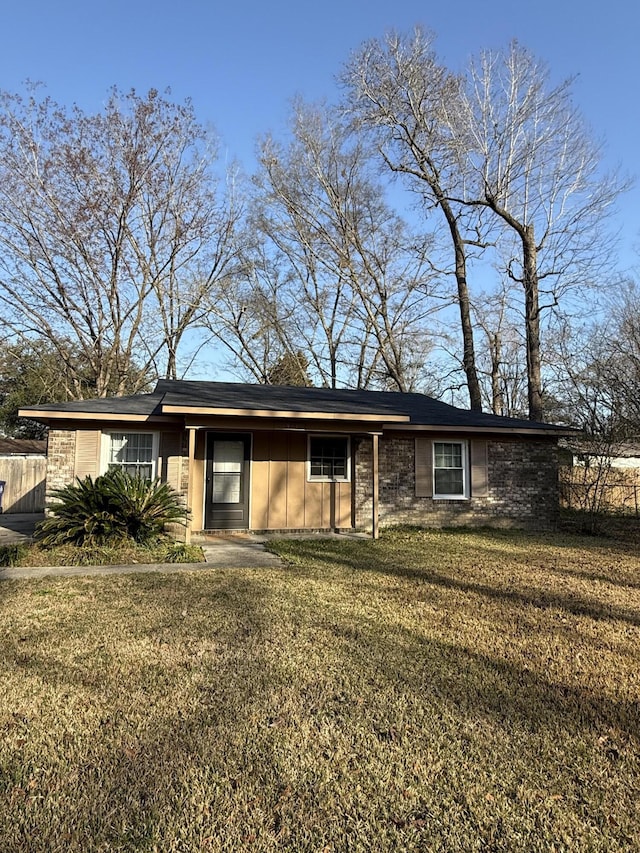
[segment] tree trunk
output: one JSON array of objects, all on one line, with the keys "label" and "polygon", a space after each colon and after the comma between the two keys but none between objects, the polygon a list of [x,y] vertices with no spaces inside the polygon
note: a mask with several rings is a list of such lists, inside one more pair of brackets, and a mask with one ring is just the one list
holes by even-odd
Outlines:
[{"label": "tree trunk", "polygon": [[504,414],[504,396],[502,388],[500,370],[502,358],[502,351],[501,334],[499,330],[493,335],[489,335],[489,342],[491,362],[492,409],[494,414],[500,415]]},{"label": "tree trunk", "polygon": [[437,191],[432,185],[448,224],[453,242],[455,254],[455,274],[457,286],[463,344],[463,368],[466,376],[471,410],[482,411],[481,391],[476,368],[472,325],[470,311],[470,303],[466,272],[466,254],[464,242],[459,230],[456,218],[451,207],[441,192]]},{"label": "tree trunk", "polygon": [[525,225],[521,232],[523,251],[523,282],[525,297],[525,314],[529,420],[542,421],[543,417],[542,385],[541,376],[539,295],[537,265],[537,252],[533,225]]}]

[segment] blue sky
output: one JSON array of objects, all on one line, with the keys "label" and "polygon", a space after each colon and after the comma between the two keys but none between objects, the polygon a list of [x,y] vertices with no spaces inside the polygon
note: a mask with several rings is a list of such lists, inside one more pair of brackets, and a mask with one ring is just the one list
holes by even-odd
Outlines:
[{"label": "blue sky", "polygon": [[[433,3],[410,0],[323,0],[317,3],[283,0],[270,3],[190,0],[170,4],[167,0],[112,0],[103,4],[76,0],[32,0],[4,5],[2,17],[3,42],[0,54],[0,88],[17,91],[25,79],[45,82],[51,97],[64,103],[76,102],[87,110],[99,109],[111,84],[142,91],[170,86],[175,100],[192,97],[200,121],[213,123],[223,139],[225,154],[250,168],[256,135],[282,128],[290,98],[297,93],[311,99],[335,95],[335,76],[352,51],[366,39],[382,35],[389,27],[404,31],[418,22],[436,32],[438,52],[453,68],[460,67],[472,52],[506,45],[514,37],[548,63],[555,81],[576,73],[575,98],[597,136],[606,137],[608,165],[621,164],[629,174],[639,173],[640,7],[635,0],[616,0],[590,4],[573,0],[540,0],[536,3],[520,3],[515,0],[467,0]],[[621,204],[622,258],[631,263],[631,245],[640,241],[640,186],[636,186]]]}]

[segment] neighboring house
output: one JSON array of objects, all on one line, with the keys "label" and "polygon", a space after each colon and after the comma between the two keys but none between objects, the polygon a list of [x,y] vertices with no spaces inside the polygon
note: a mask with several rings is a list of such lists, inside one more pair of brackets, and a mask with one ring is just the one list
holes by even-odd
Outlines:
[{"label": "neighboring house", "polygon": [[605,465],[609,468],[635,472],[640,468],[640,444],[636,442],[619,442],[600,440],[575,439],[569,442],[560,441],[560,463],[572,467],[593,467]]},{"label": "neighboring house", "polygon": [[404,523],[427,526],[488,524],[546,529],[555,525],[558,509],[556,442],[567,430],[551,425],[462,410],[420,394],[188,381],[160,381],[152,394],[45,405],[21,411],[21,415],[49,425],[47,492],[81,477],[98,475],[113,466],[152,477],[161,477],[181,492],[192,510],[190,530],[367,530],[378,536],[379,525]]},{"label": "neighboring house", "polygon": [[20,439],[0,437],[0,510],[5,513],[31,513],[43,511],[45,502],[45,487],[47,442],[33,439]]}]

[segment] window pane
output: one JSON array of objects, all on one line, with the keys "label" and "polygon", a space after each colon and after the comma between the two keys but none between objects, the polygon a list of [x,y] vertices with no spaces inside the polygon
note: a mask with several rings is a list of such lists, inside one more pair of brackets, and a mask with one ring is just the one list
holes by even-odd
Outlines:
[{"label": "window pane", "polygon": [[434,473],[435,477],[435,490],[436,494],[449,495],[463,495],[463,471],[454,469],[435,469]]},{"label": "window pane", "polygon": [[237,473],[213,473],[212,498],[213,503],[239,503],[241,498],[241,474]]},{"label": "window pane", "polygon": [[234,441],[218,440],[214,442],[214,448],[213,469],[214,473],[237,473],[242,472],[244,457],[244,441]]},{"label": "window pane", "polygon": [[462,446],[458,443],[453,444],[436,442],[434,445],[434,464],[436,468],[462,468]]},{"label": "window pane", "polygon": [[110,435],[109,468],[119,468],[132,476],[139,476],[150,479],[153,477],[153,434],[145,433],[114,433]]},{"label": "window pane", "polygon": [[434,495],[440,495],[465,496],[465,481],[464,468],[465,464],[464,447],[463,442],[434,442],[433,448],[434,458]]},{"label": "window pane", "polygon": [[310,476],[314,478],[347,480],[348,464],[348,439],[337,437],[311,437],[309,442],[310,450]]}]

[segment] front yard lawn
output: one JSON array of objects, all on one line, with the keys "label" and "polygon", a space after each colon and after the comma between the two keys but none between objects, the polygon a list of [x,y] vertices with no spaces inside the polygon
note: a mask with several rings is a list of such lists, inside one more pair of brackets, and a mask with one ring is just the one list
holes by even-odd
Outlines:
[{"label": "front yard lawn", "polygon": [[500,533],[394,531],[378,540],[281,540],[272,547],[288,561],[284,569],[214,570],[197,573],[58,578],[1,582],[0,849],[4,853],[40,851],[530,851],[626,851],[640,849],[640,558],[634,545],[608,540]]}]

